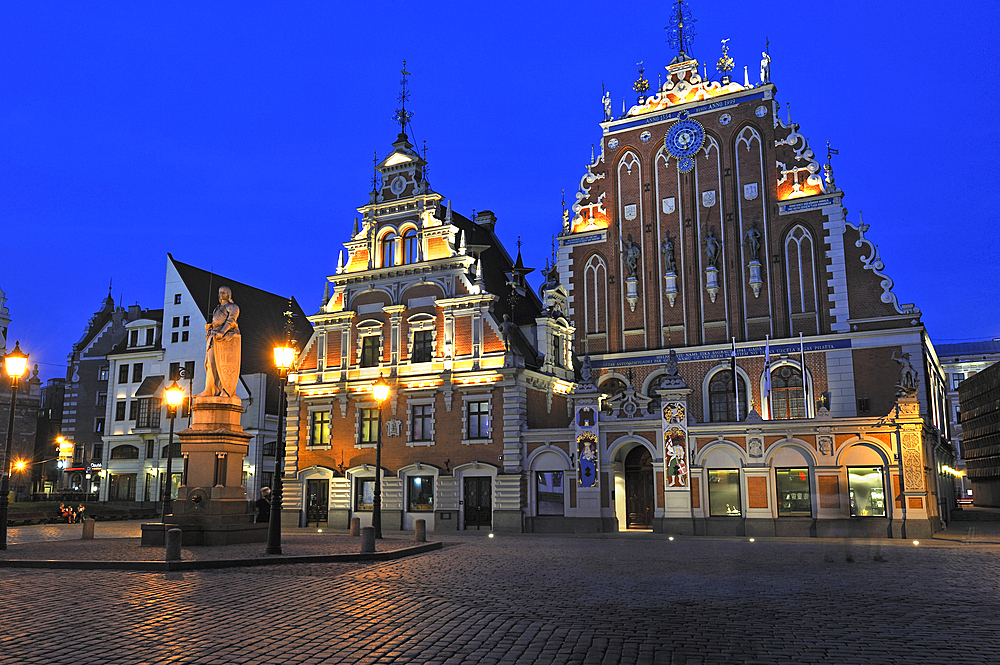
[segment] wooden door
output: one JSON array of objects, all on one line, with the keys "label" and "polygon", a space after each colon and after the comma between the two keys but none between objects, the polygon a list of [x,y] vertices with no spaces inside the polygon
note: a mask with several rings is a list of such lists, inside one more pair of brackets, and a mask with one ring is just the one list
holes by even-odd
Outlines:
[{"label": "wooden door", "polygon": [[488,477],[466,477],[463,479],[464,485],[464,524],[466,529],[474,528],[478,530],[482,528],[491,529],[492,511],[492,479]]},{"label": "wooden door", "polygon": [[307,490],[306,494],[307,504],[307,524],[314,522],[319,523],[328,521],[329,485],[329,479],[311,479],[307,481]]},{"label": "wooden door", "polygon": [[654,511],[653,490],[653,472],[651,455],[645,447],[638,446],[626,455],[625,468],[626,513],[627,528],[651,528]]}]

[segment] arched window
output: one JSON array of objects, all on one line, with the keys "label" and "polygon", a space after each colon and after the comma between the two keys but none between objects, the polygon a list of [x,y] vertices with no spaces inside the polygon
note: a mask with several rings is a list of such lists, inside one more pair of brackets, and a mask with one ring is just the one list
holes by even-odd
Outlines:
[{"label": "arched window", "polygon": [[[733,383],[732,370],[723,370],[714,374],[709,383],[710,422],[733,422],[737,420],[736,399]],[[747,403],[745,382],[742,376],[738,376],[739,410],[739,420],[745,419],[747,414]]]},{"label": "arched window", "polygon": [[139,459],[139,447],[128,445],[119,445],[111,450],[111,459]]},{"label": "arched window", "polygon": [[395,244],[397,237],[395,233],[389,231],[380,241],[380,262],[381,267],[390,267],[395,265]]},{"label": "arched window", "polygon": [[[787,289],[791,316],[813,314],[817,311],[816,296],[816,283],[815,279],[812,238],[803,226],[797,225],[787,234],[785,242]],[[793,320],[793,334],[796,327]],[[806,335],[810,332],[807,326]],[[813,318],[806,316],[806,320]]]},{"label": "arched window", "polygon": [[783,365],[771,370],[771,419],[790,419],[807,417],[802,376],[799,369],[788,365]]},{"label": "arched window", "polygon": [[404,232],[402,239],[402,264],[411,264],[419,261],[419,243],[417,231],[411,228]]},{"label": "arched window", "polygon": [[586,262],[584,276],[584,295],[583,300],[585,319],[585,333],[603,333],[607,328],[608,313],[607,308],[607,267],[603,259],[599,255],[595,254]]}]

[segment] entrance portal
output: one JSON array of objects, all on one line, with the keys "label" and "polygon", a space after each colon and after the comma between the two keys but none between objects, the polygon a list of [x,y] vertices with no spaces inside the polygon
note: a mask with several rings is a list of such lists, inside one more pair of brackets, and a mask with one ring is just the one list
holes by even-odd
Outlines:
[{"label": "entrance portal", "polygon": [[654,511],[653,488],[653,470],[651,453],[643,446],[637,446],[626,455],[624,467],[624,475],[626,499],[626,528],[647,529],[651,528]]},{"label": "entrance portal", "polygon": [[312,522],[320,523],[328,521],[329,487],[329,479],[311,479],[307,481],[307,506],[306,525]]},{"label": "entrance portal", "polygon": [[492,490],[490,477],[464,477],[464,525],[466,529],[474,528],[478,530],[484,527],[488,529],[491,527],[492,513]]}]

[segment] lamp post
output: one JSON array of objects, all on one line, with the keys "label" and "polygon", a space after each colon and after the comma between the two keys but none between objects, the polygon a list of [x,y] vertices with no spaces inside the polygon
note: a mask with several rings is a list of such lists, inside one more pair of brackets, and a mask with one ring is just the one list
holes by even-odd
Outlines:
[{"label": "lamp post", "polygon": [[7,550],[7,524],[11,467],[11,452],[17,393],[19,379],[26,373],[28,357],[19,348],[19,342],[16,342],[14,350],[6,355],[4,359],[5,370],[11,381],[11,398],[7,438],[4,451],[4,463],[2,480],[0,480],[0,550]]},{"label": "lamp post", "polygon": [[381,460],[383,413],[383,404],[389,393],[389,386],[381,376],[373,386],[373,395],[378,403],[378,428],[376,442],[376,466],[373,499],[373,516],[372,521],[376,539],[382,539],[381,516]]},{"label": "lamp post", "polygon": [[287,345],[275,347],[274,352],[275,365],[279,376],[279,386],[278,439],[276,449],[276,458],[271,490],[269,520],[265,555],[282,555],[281,540],[281,526],[282,476],[285,452],[284,422],[284,410],[285,388],[288,374],[294,361],[295,348]]},{"label": "lamp post", "polygon": [[165,523],[165,519],[169,511],[172,492],[172,447],[174,435],[175,421],[177,411],[183,399],[183,389],[174,381],[165,391],[165,397],[170,425],[167,452],[167,459],[165,488],[162,493],[161,523]]}]

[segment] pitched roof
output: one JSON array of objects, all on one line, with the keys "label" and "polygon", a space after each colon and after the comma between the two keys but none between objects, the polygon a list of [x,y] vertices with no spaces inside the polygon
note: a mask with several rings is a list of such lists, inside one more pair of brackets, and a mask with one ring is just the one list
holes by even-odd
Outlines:
[{"label": "pitched roof", "polygon": [[939,359],[943,360],[949,356],[977,355],[1000,354],[1000,339],[993,339],[970,342],[943,344],[935,344],[934,347]]},{"label": "pitched roof", "polygon": [[[220,286],[226,285],[232,290],[232,301],[240,307],[238,323],[240,330],[242,351],[241,374],[264,373],[274,376],[273,347],[285,341],[285,311],[293,312],[293,339],[295,347],[300,351],[312,335],[312,327],[295,298],[277,295],[178,261],[168,253],[169,258],[192,297],[203,300],[199,304],[207,320],[217,303],[216,294]],[[266,412],[277,413],[278,382],[267,381]],[[213,293],[213,301],[208,303],[205,294]]]}]

